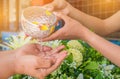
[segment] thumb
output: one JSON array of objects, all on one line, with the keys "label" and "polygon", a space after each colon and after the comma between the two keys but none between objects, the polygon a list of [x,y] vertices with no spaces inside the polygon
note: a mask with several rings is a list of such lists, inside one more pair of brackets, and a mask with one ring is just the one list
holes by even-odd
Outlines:
[{"label": "thumb", "polygon": [[54,11],[54,5],[48,4],[44,6],[43,7],[43,8],[48,10],[49,11]]},{"label": "thumb", "polygon": [[65,23],[69,21],[71,18],[64,14],[60,12],[54,12],[54,14],[65,21]]},{"label": "thumb", "polygon": [[50,11],[54,11],[56,6],[56,3],[54,1],[50,3],[43,6],[42,7]]},{"label": "thumb", "polygon": [[55,64],[53,65],[51,66],[53,67],[51,67],[46,70],[46,74],[48,75],[49,74],[58,68],[62,62],[66,57],[67,56],[67,52],[65,51],[60,52],[57,56],[56,54],[56,57],[57,59]]},{"label": "thumb", "polygon": [[[60,29],[59,30],[55,32],[51,35],[50,36],[43,39],[43,41],[50,41],[60,39],[61,31],[62,33],[62,28]],[[58,39],[58,37],[59,37],[59,38]]]}]

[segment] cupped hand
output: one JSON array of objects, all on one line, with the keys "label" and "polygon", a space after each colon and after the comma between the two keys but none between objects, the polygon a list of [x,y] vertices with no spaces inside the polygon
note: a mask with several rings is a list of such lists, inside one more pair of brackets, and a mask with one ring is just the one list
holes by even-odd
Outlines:
[{"label": "cupped hand", "polygon": [[[63,61],[67,54],[66,55],[66,51],[62,51],[62,50],[64,47],[65,46],[61,46],[55,49],[54,50],[49,47],[43,46],[42,53],[41,50],[41,45],[37,44],[30,44],[23,46],[23,47],[16,50],[14,51],[16,51],[15,56],[16,54],[15,58],[16,57],[14,62],[15,66],[14,64],[15,69],[14,67],[15,71],[14,72],[18,74],[24,74],[32,76],[40,79],[44,79],[46,75],[47,76],[48,75],[56,69],[57,69],[57,68],[61,63]],[[43,54],[44,52],[44,56]]]}]

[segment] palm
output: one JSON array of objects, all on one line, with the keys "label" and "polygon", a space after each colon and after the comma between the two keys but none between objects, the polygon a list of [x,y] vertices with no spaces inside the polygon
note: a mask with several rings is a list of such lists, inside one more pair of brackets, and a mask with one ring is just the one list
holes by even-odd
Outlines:
[{"label": "palm", "polygon": [[61,46],[56,49],[53,50],[49,47],[43,46],[43,48],[42,53],[40,49],[41,49],[40,45],[36,44],[28,44],[30,45],[26,45],[19,49],[17,49],[18,51],[16,55],[17,55],[15,62],[16,61],[15,67],[16,69],[15,71],[17,72],[15,73],[24,74],[30,75],[41,79],[44,79],[45,75],[46,76],[55,70],[60,64],[66,56],[66,52],[61,52],[60,54],[60,52],[64,47],[65,46]]}]

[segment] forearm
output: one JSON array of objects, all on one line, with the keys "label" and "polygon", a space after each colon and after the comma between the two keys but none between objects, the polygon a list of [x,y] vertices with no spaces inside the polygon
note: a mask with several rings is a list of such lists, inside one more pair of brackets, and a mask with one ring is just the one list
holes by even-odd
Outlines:
[{"label": "forearm", "polygon": [[13,62],[15,57],[14,57],[12,53],[14,52],[12,51],[3,51],[5,52],[0,51],[0,79],[6,79],[14,74],[14,62]]},{"label": "forearm", "polygon": [[111,43],[103,38],[88,30],[84,33],[84,40],[93,47],[100,52],[107,58],[112,62],[120,67],[120,47]]},{"label": "forearm", "polygon": [[[91,30],[100,35],[104,35],[102,36],[109,34],[108,29],[106,26],[105,22],[104,21],[104,20],[91,16],[83,12],[82,12],[79,10],[71,6],[70,6],[69,10],[70,8],[70,12],[69,16],[75,19],[84,25]],[[104,32],[103,33],[103,31],[104,31]]]}]

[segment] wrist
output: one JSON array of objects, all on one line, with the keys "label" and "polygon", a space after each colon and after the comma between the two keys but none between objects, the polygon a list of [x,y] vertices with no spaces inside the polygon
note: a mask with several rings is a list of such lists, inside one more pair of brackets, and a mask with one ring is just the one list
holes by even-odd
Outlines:
[{"label": "wrist", "polygon": [[15,50],[12,50],[11,52],[10,50],[9,57],[10,55],[9,59],[10,61],[9,68],[11,68],[11,75],[14,75],[15,73],[15,61],[16,59]]},{"label": "wrist", "polygon": [[89,44],[92,45],[92,43],[94,43],[96,39],[96,34],[90,30],[86,28],[86,29],[83,33],[83,40]]},{"label": "wrist", "polygon": [[14,62],[15,60],[14,51],[4,51],[0,53],[0,71],[1,69],[0,74],[0,78],[5,79],[15,74],[14,69]]},{"label": "wrist", "polygon": [[85,27],[83,25],[82,29],[81,27],[79,32],[78,30],[79,34],[78,32],[79,36],[78,34],[79,39],[81,39],[86,42],[88,42],[91,37],[90,37],[92,32],[93,31],[91,31]]}]

